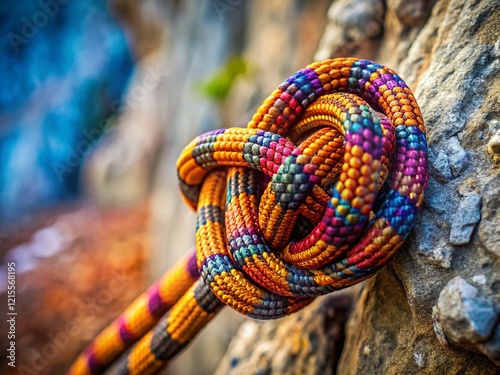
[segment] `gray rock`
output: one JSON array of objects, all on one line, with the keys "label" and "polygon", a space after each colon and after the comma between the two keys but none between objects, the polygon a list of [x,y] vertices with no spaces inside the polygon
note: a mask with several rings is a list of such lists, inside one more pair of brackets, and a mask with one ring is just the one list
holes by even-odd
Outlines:
[{"label": "gray rock", "polygon": [[415,364],[416,362],[417,366],[421,368],[425,367],[425,355],[424,353],[416,352],[414,354]]},{"label": "gray rock", "polygon": [[440,247],[431,250],[423,254],[431,260],[431,262],[445,269],[451,269],[452,252],[452,248],[449,246],[444,246]]},{"label": "gray rock", "polygon": [[478,289],[469,284],[461,277],[458,276],[451,280],[441,292],[438,300],[437,307],[439,311],[439,318],[444,332],[449,340],[455,343],[463,344],[472,343],[474,344],[482,341],[486,341],[492,332],[498,317],[495,305],[487,299],[478,295]]},{"label": "gray rock", "polygon": [[439,310],[437,306],[433,306],[432,311],[432,315],[433,327],[437,337],[440,343],[443,347],[449,347],[449,343],[443,330],[439,315]]},{"label": "gray rock", "polygon": [[462,199],[457,212],[453,220],[450,235],[450,242],[455,245],[465,245],[469,243],[476,224],[481,220],[481,196],[477,194],[472,194]]},{"label": "gray rock", "polygon": [[497,366],[500,366],[500,324],[497,324],[493,334],[486,342],[478,346],[479,350],[493,360]]},{"label": "gray rock", "polygon": [[426,191],[425,202],[428,209],[434,213],[439,217],[439,221],[443,222],[443,218],[446,218],[449,213],[454,211],[459,203],[459,197],[455,195],[455,196],[450,197],[447,189],[443,188],[443,184],[435,178],[430,178]]},{"label": "gray rock", "polygon": [[490,253],[494,254],[498,257],[500,257],[500,182],[500,175],[496,175],[485,184],[482,189],[483,197],[482,211],[481,215],[482,217],[478,233],[478,237],[480,242]]},{"label": "gray rock", "polygon": [[490,139],[488,143],[488,151],[494,155],[495,156],[499,156],[500,154],[500,130],[498,130]]},{"label": "gray rock", "polygon": [[321,60],[336,56],[346,56],[355,54],[362,48],[366,54],[366,58],[372,58],[376,51],[374,42],[383,30],[383,2],[380,0],[362,0],[354,2],[347,0],[340,0],[332,3],[328,13],[328,23],[320,42],[318,50],[315,55],[315,60]]},{"label": "gray rock", "polygon": [[472,282],[476,285],[480,286],[485,285],[487,281],[485,275],[483,274],[477,274],[479,275],[474,275],[472,278]]},{"label": "gray rock", "polygon": [[452,174],[455,178],[459,176],[465,169],[469,163],[469,158],[467,153],[461,145],[457,137],[452,137],[447,141],[448,155],[448,160],[450,169]]},{"label": "gray rock", "polygon": [[447,182],[453,179],[453,176],[450,167],[447,154],[443,150],[439,150],[438,154],[436,158],[432,164],[432,170],[434,177],[438,180],[442,182]]}]

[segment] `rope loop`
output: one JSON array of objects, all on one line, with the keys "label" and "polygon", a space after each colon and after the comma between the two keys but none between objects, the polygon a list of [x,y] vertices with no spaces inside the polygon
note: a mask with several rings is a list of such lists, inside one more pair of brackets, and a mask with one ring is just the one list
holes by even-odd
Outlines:
[{"label": "rope loop", "polygon": [[409,88],[393,70],[369,61],[342,57],[311,64],[288,79],[264,101],[246,128],[219,129],[199,136],[185,148],[177,162],[179,182],[183,198],[197,213],[196,247],[198,268],[202,277],[215,296],[225,304],[246,315],[262,319],[278,318],[293,313],[312,301],[314,297],[353,285],[371,276],[391,258],[405,240],[414,225],[423,201],[427,177],[427,151],[424,123],[418,106]]}]

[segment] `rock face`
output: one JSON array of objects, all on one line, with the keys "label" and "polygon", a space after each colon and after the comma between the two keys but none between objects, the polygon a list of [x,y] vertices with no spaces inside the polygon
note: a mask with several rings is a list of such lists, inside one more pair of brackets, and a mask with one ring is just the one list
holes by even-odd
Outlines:
[{"label": "rock face", "polygon": [[[252,320],[245,322],[240,328],[237,336],[230,345],[230,349],[219,365],[216,375],[228,374],[232,375],[263,374],[273,373],[286,375],[317,374],[324,374],[326,369],[332,369],[336,367],[342,349],[344,337],[344,326],[353,301],[353,293],[340,292],[325,298],[316,300],[311,306],[291,316],[285,318],[278,322],[268,321],[263,323]],[[277,337],[286,339],[277,341]]]},{"label": "rock face", "polygon": [[[331,370],[339,374],[491,374],[499,372],[500,322],[500,173],[499,152],[500,42],[500,10],[494,1],[437,1],[429,8],[431,2],[421,1],[411,2],[387,1],[385,10],[378,1],[363,1],[364,6],[352,6],[347,0],[333,2],[329,15],[329,22],[316,57],[340,56],[355,41],[361,50],[350,50],[358,56],[374,59],[395,69],[414,91],[426,122],[430,157],[430,178],[424,207],[415,230],[391,264],[366,283],[347,325],[346,340],[338,366]],[[248,343],[247,355],[257,345],[239,337],[230,347],[229,356],[242,342]],[[378,23],[384,34],[363,32],[363,25]],[[273,342],[287,342],[286,334],[278,335]],[[279,373],[276,366],[264,373]],[[287,320],[273,324],[291,326]]]}]

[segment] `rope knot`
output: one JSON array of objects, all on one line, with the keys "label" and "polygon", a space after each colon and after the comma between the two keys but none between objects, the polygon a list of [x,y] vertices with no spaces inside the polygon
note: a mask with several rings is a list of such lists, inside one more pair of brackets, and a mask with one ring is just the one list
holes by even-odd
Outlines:
[{"label": "rope knot", "polygon": [[371,276],[388,261],[404,241],[413,226],[423,200],[423,193],[427,180],[427,166],[425,130],[419,109],[411,92],[395,72],[369,61],[352,59],[333,59],[311,65],[288,79],[262,104],[246,128],[219,129],[199,136],[184,149],[177,163],[180,187],[185,201],[198,212],[196,238],[198,268],[205,282],[220,300],[243,314],[262,319],[277,318],[297,311],[316,297],[357,283]]}]

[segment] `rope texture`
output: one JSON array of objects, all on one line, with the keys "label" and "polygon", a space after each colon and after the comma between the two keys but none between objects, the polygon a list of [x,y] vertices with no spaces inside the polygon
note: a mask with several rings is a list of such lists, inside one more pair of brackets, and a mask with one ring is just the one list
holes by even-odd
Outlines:
[{"label": "rope texture", "polygon": [[213,317],[225,305],[253,318],[274,319],[294,313],[310,303],[314,298],[355,284],[370,277],[388,262],[402,244],[412,229],[422,205],[427,181],[427,147],[423,119],[412,92],[395,72],[374,62],[352,58],[337,58],[311,64],[290,77],[263,102],[246,128],[229,128],[208,132],[194,139],[182,152],[177,163],[180,189],[185,202],[197,212],[196,250],[180,261],[96,338],[75,362],[67,374],[96,374],[104,372],[125,351],[134,344],[131,351],[117,362],[113,374],[154,374],[163,368]]}]

